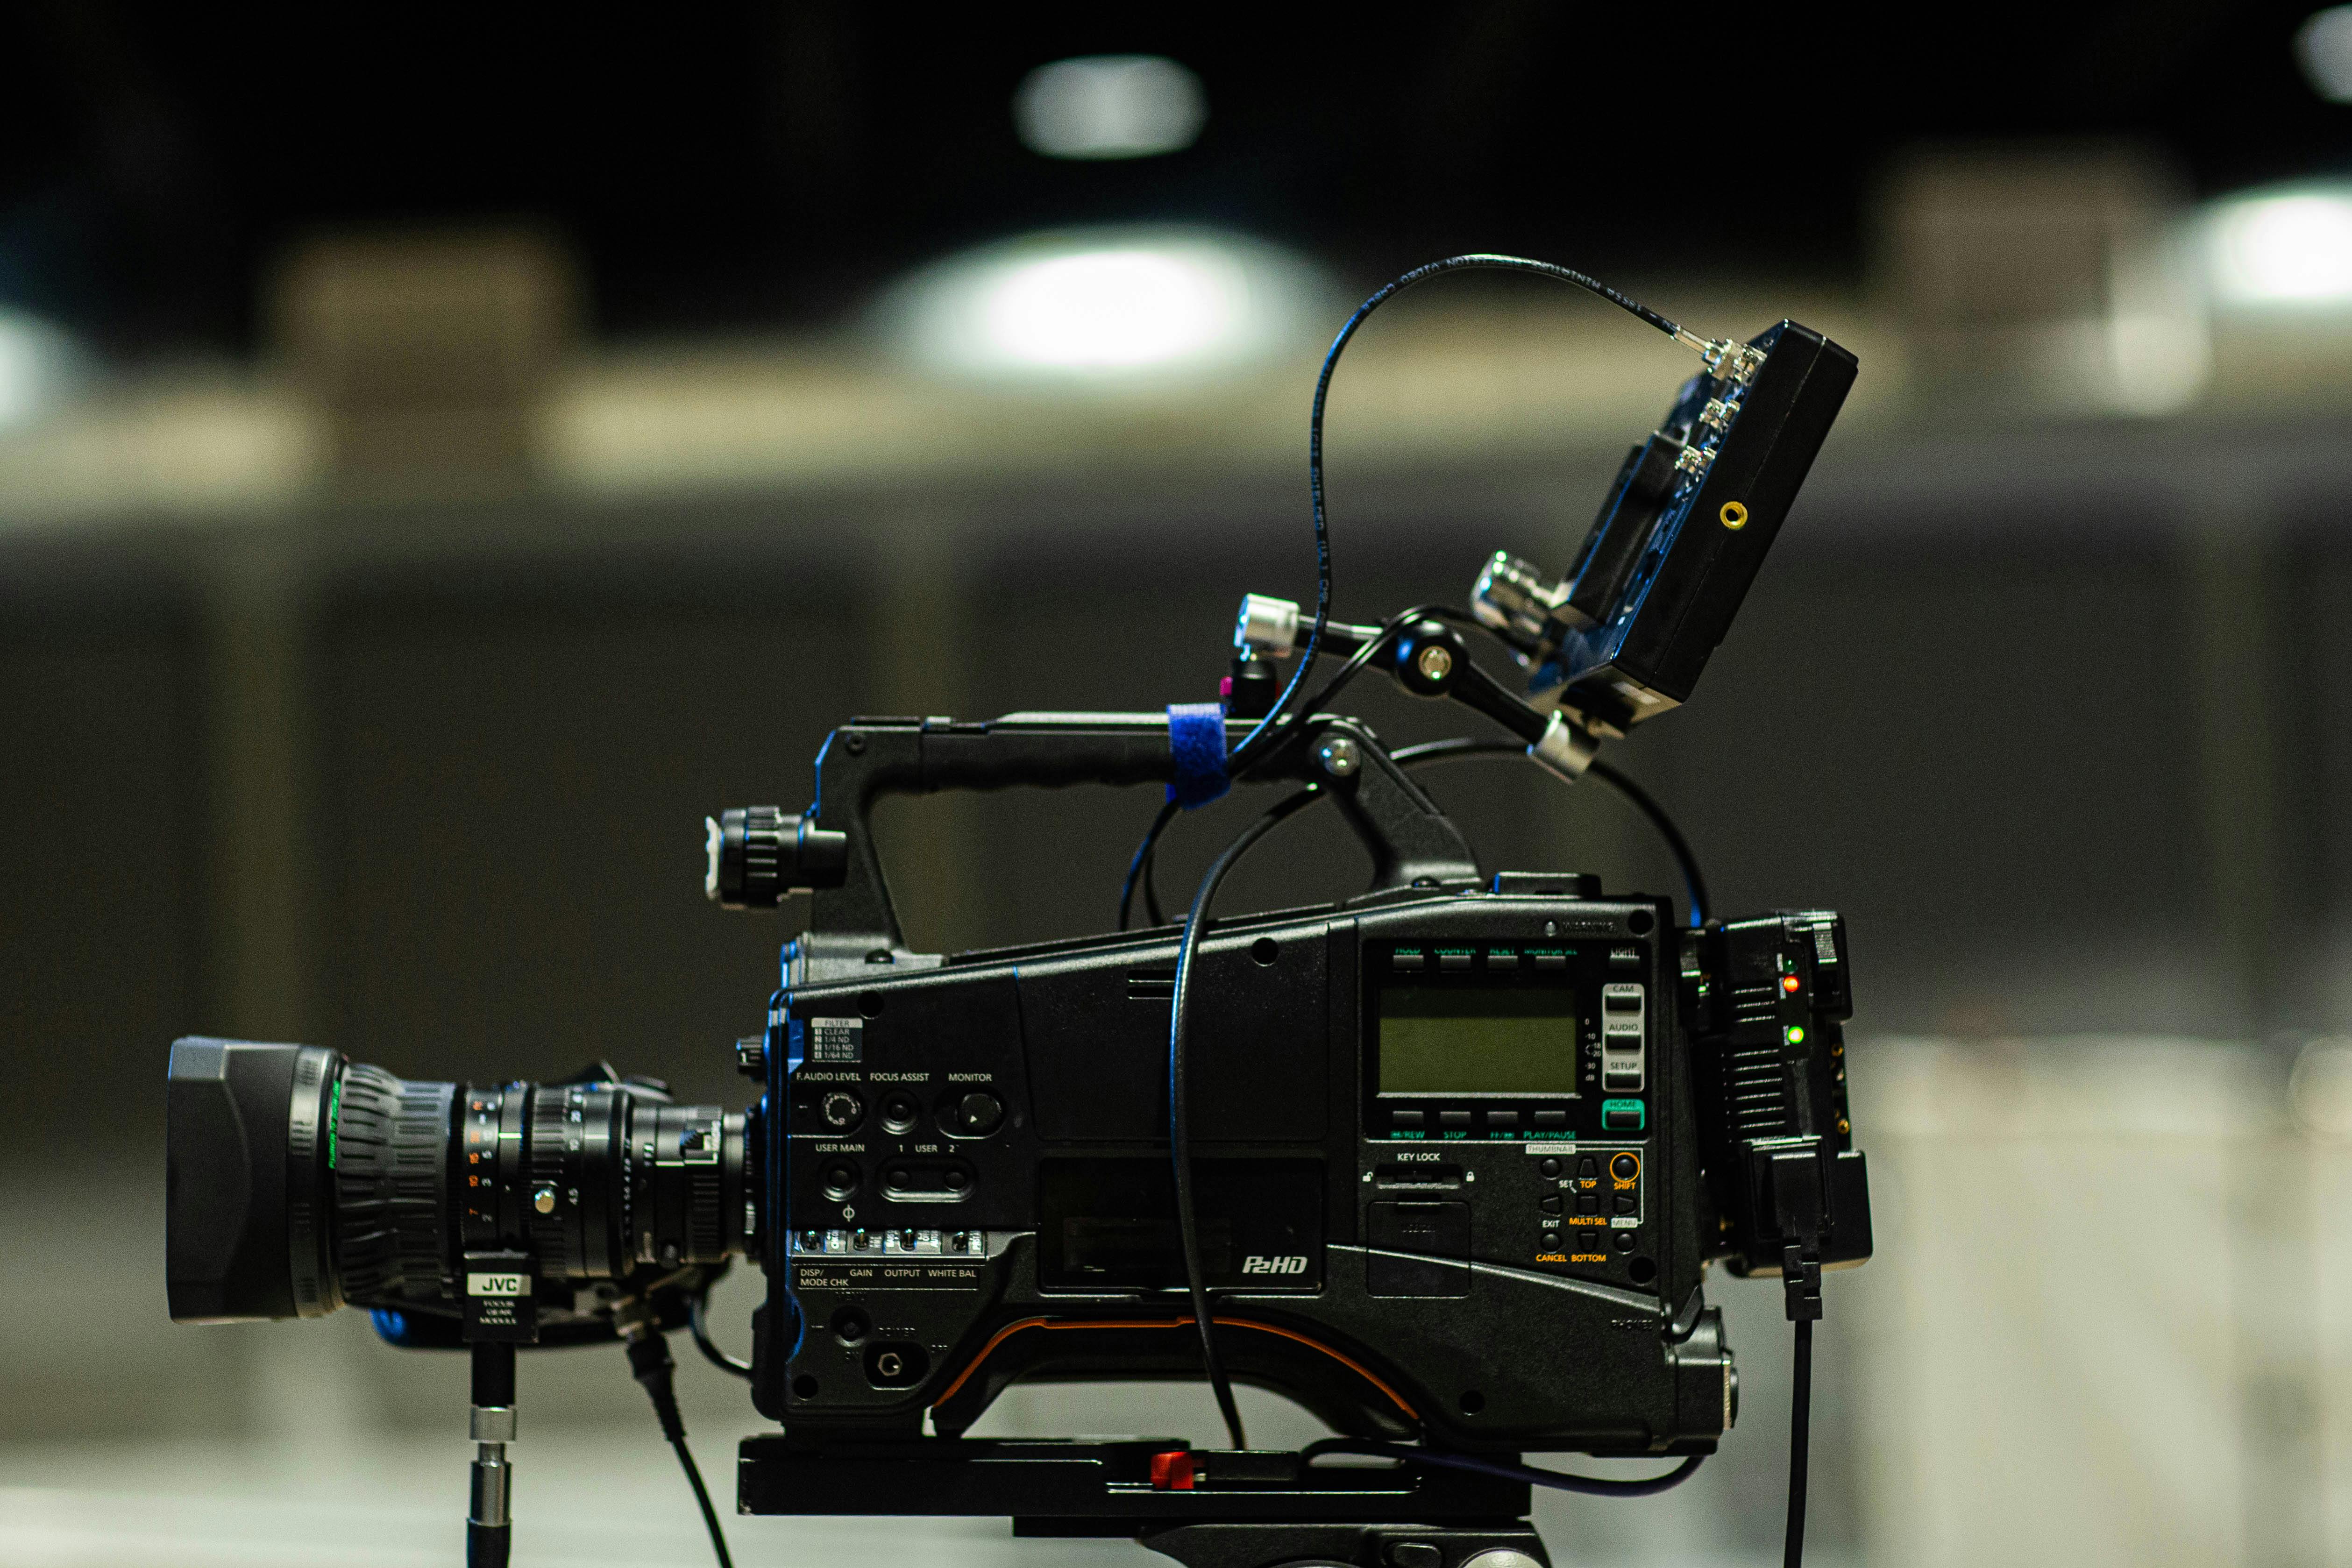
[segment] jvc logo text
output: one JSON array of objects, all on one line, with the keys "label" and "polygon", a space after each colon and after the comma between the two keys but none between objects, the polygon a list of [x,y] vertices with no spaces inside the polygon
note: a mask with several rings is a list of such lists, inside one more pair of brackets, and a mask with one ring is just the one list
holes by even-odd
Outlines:
[{"label": "jvc logo text", "polygon": [[1307,1259],[1304,1256],[1276,1256],[1249,1255],[1244,1257],[1242,1270],[1243,1274],[1302,1274],[1307,1271]]}]

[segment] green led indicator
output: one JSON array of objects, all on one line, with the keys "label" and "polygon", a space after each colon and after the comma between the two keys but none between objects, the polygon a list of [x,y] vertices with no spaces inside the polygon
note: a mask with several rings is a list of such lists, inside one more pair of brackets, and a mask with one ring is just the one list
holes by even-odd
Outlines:
[{"label": "green led indicator", "polygon": [[1786,1028],[1786,1041],[1791,1045],[1801,1044],[1804,1041],[1806,1032],[1802,1026],[1792,1025]]},{"label": "green led indicator", "polygon": [[328,1164],[331,1170],[337,1168],[339,1149],[338,1143],[341,1095],[341,1082],[339,1077],[331,1087],[331,1100],[328,1130]]}]

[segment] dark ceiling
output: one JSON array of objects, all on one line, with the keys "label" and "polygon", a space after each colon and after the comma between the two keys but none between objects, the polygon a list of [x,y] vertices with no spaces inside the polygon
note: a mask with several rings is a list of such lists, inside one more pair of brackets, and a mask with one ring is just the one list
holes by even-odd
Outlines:
[{"label": "dark ceiling", "polygon": [[[21,0],[0,11],[0,299],[59,315],[121,355],[247,346],[259,272],[288,240],[323,226],[518,217],[552,222],[580,248],[604,330],[711,329],[825,320],[900,267],[967,241],[1043,225],[1120,218],[1215,222],[1292,242],[1366,277],[1452,248],[1512,248],[1629,272],[1723,265],[1851,276],[1872,180],[1896,149],[1925,140],[2125,134],[2150,138],[2175,154],[2200,191],[2340,167],[2352,142],[2352,110],[2320,101],[2297,75],[2289,43],[2311,0],[2284,5],[2196,0],[2021,7],[1768,7],[1600,6],[1522,0],[1401,10],[1098,6],[1078,11],[746,3],[602,10],[488,5],[226,16],[223,8],[99,0]],[[1212,110],[1202,140],[1180,154],[1126,162],[1053,162],[1020,147],[1008,111],[1013,85],[1038,63],[1101,52],[1167,53],[1201,75]]]}]

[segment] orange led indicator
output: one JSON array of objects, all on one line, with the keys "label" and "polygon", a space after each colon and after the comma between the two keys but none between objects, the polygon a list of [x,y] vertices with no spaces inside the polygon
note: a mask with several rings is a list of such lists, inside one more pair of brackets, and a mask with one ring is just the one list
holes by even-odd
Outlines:
[{"label": "orange led indicator", "polygon": [[1781,984],[1784,992],[1793,993],[1799,990],[1801,984],[1800,978],[1794,975],[1782,976]]}]

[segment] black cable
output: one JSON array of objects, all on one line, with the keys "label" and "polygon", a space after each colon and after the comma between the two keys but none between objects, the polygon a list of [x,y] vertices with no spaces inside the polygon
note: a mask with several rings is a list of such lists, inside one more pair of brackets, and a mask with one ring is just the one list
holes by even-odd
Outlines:
[{"label": "black cable", "polygon": [[1171,1154],[1180,1244],[1195,1323],[1201,1339],[1206,1373],[1234,1449],[1247,1447],[1232,1388],[1214,1342],[1211,1306],[1203,1280],[1193,1200],[1189,1141],[1189,1096],[1185,1071],[1186,1023],[1192,962],[1207,924],[1207,913],[1220,884],[1244,852],[1283,821],[1320,797],[1319,787],[1310,784],[1271,808],[1225,847],[1205,874],[1185,919],[1173,977],[1169,1055]]},{"label": "black cable", "polygon": [[1321,365],[1311,406],[1309,452],[1310,497],[1318,558],[1318,593],[1313,625],[1294,673],[1266,714],[1234,750],[1234,764],[1255,760],[1305,679],[1320,649],[1331,596],[1330,555],[1324,477],[1323,434],[1328,392],[1340,355],[1368,315],[1394,296],[1431,277],[1454,271],[1487,269],[1525,272],[1571,284],[1602,298],[1677,340],[1704,350],[1704,342],[1663,316],[1582,273],[1549,263],[1503,255],[1475,253],[1450,256],[1408,271],[1366,298],[1339,330]]},{"label": "black cable", "polygon": [[1595,1496],[1635,1497],[1654,1495],[1676,1487],[1696,1472],[1706,1456],[1690,1455],[1673,1469],[1654,1477],[1624,1480],[1571,1475],[1531,1466],[1405,1445],[1344,1438],[1324,1439],[1308,1445],[1301,1453],[1308,1461],[1324,1453],[1349,1453],[1472,1471],[1551,1489]]},{"label": "black cable", "polygon": [[[1613,766],[1596,759],[1588,764],[1587,772],[1612,786],[1650,821],[1665,841],[1685,883],[1692,926],[1702,925],[1712,902],[1693,850],[1662,806],[1639,785]],[[1464,738],[1436,741],[1401,748],[1391,755],[1391,760],[1408,769],[1446,761],[1525,756],[1524,748],[1513,743]]]},{"label": "black cable", "polygon": [[1802,1561],[1809,1461],[1809,1413],[1812,1353],[1812,1320],[1801,1318],[1795,1322],[1788,1515],[1784,1551],[1784,1568],[1800,1568]]},{"label": "black cable", "polygon": [[709,1332],[707,1321],[709,1289],[707,1285],[693,1295],[690,1304],[688,1325],[695,1343],[704,1356],[721,1370],[745,1379],[752,1377],[752,1368],[750,1363],[732,1356],[717,1344]]},{"label": "black cable", "polygon": [[705,1522],[719,1568],[733,1568],[718,1515],[690,1451],[674,1388],[675,1365],[667,1349],[666,1336],[646,1318],[623,1328],[627,1355],[635,1379],[647,1391],[665,1437],[677,1455]]},{"label": "black cable", "polygon": [[719,1568],[732,1568],[731,1560],[718,1516],[698,1468],[684,1437],[680,1436],[671,1440],[693,1492],[708,1531]]},{"label": "black cable", "polygon": [[[1331,600],[1331,567],[1324,476],[1323,435],[1328,390],[1339,357],[1369,314],[1399,293],[1432,277],[1460,270],[1485,269],[1517,271],[1552,277],[1594,293],[1669,336],[1696,347],[1705,346],[1673,321],[1580,272],[1528,258],[1478,253],[1452,256],[1412,269],[1367,298],[1339,330],[1320,367],[1310,412],[1309,476],[1318,579],[1315,618],[1293,674],[1266,713],[1228,756],[1229,774],[1241,776],[1266,747],[1320,651]],[[1204,877],[1186,920],[1179,949],[1171,1013],[1171,1144],[1181,1252],[1208,1375],[1235,1448],[1245,1447],[1240,1417],[1215,1348],[1193,1218],[1182,1065],[1190,970],[1209,904],[1226,873],[1241,852],[1280,821],[1318,797],[1311,785],[1273,809],[1227,847]],[[1358,653],[1316,701],[1326,701],[1370,661],[1385,636]],[[1138,861],[1148,865],[1154,832],[1139,850]]]},{"label": "black cable", "polygon": [[1120,893],[1117,929],[1123,932],[1129,928],[1132,902],[1139,885],[1143,893],[1147,918],[1155,925],[1166,923],[1157,900],[1153,876],[1157,841],[1181,809],[1179,802],[1170,800],[1160,810],[1134,853]]},{"label": "black cable", "polygon": [[1706,911],[1713,905],[1692,849],[1663,808],[1644,790],[1616,768],[1594,758],[1585,771],[1611,785],[1650,821],[1665,841],[1685,879],[1690,911],[1690,925],[1703,925]]}]

